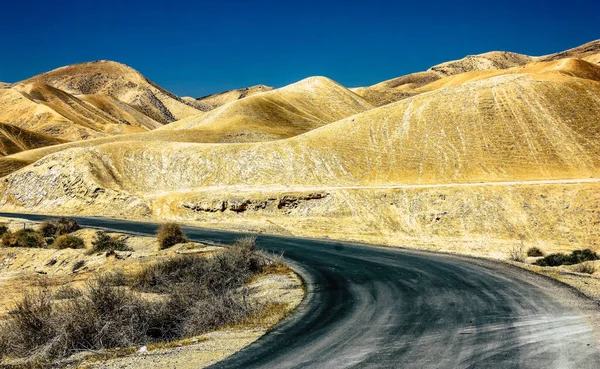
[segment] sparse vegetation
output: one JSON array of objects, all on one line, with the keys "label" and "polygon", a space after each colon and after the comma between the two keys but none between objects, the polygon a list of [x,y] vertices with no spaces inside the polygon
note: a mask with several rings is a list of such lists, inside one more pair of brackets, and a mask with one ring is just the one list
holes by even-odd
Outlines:
[{"label": "sparse vegetation", "polygon": [[8,227],[4,224],[0,224],[0,236],[1,236],[8,231]]},{"label": "sparse vegetation", "polygon": [[46,246],[46,243],[41,233],[33,229],[29,228],[26,228],[15,232],[7,231],[2,235],[1,240],[3,247],[17,247],[38,248],[42,248]]},{"label": "sparse vegetation", "polygon": [[544,254],[542,250],[540,248],[536,247],[530,247],[527,251],[527,256],[530,257],[540,257],[544,256]]},{"label": "sparse vegetation", "polygon": [[108,251],[128,251],[129,249],[125,244],[124,240],[112,237],[103,231],[97,231],[96,237],[92,242],[92,247],[89,253],[94,253]]},{"label": "sparse vegetation", "polygon": [[515,245],[510,249],[509,254],[509,259],[512,261],[521,262],[521,263],[525,262],[526,258],[526,254],[525,252],[523,243],[522,242],[518,245]]},{"label": "sparse vegetation", "polygon": [[74,249],[80,249],[85,247],[84,240],[79,237],[67,234],[58,237],[51,245],[54,249],[65,249],[69,248]]},{"label": "sparse vegetation", "polygon": [[580,273],[593,274],[595,273],[597,269],[595,263],[591,262],[587,261],[589,262],[584,262],[575,266],[574,271]]},{"label": "sparse vegetation", "polygon": [[572,254],[556,253],[550,254],[541,259],[537,260],[534,265],[545,266],[549,266],[572,265],[577,264],[588,261],[592,261],[600,259],[597,253],[588,248],[583,250],[575,250],[570,253]]},{"label": "sparse vegetation", "polygon": [[[16,306],[9,319],[0,323],[0,358],[23,358],[41,366],[50,364],[54,360],[80,351],[119,348],[178,340],[222,327],[239,323],[257,315],[263,307],[249,302],[244,284],[260,273],[268,262],[265,257],[254,249],[254,241],[244,240],[211,258],[206,258],[196,255],[184,255],[162,261],[146,267],[128,281],[122,273],[117,272],[93,278],[81,291],[65,286],[53,294],[45,287],[36,293],[27,294]],[[106,234],[99,232],[98,239],[107,243]],[[151,300],[140,292],[154,293]]]},{"label": "sparse vegetation", "polygon": [[175,223],[163,223],[159,228],[157,233],[157,237],[159,244],[159,249],[164,249],[169,248],[176,244],[181,243],[188,242],[188,240],[182,231],[179,225]]}]

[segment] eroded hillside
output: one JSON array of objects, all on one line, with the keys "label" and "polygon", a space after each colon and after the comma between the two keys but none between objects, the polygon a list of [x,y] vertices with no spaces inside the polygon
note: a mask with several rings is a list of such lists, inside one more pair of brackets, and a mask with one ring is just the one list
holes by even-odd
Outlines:
[{"label": "eroded hillside", "polygon": [[30,83],[34,82],[46,84],[74,95],[87,95],[94,94],[109,95],[116,98],[137,108],[146,115],[154,120],[164,124],[198,113],[199,111],[186,103],[175,95],[156,85],[131,67],[115,62],[104,60],[100,61],[71,65],[53,70],[28,79],[23,83]]},{"label": "eroded hillside", "polygon": [[173,123],[162,128],[164,130],[190,130],[203,131],[206,136],[216,138],[203,142],[240,142],[263,141],[292,137],[304,133],[346,117],[371,109],[373,106],[341,85],[325,77],[311,77],[291,85],[275,90],[247,97],[224,105],[212,111],[187,118]]},{"label": "eroded hillside", "polygon": [[[5,159],[33,163],[5,177],[0,184],[0,206],[5,210],[71,213],[157,219],[177,219],[214,227],[226,227],[308,236],[328,236],[381,243],[400,244],[408,242],[435,249],[444,243],[474,248],[498,247],[497,252],[513,241],[542,242],[547,250],[560,250],[597,242],[598,205],[596,193],[600,187],[600,67],[582,59],[570,57],[547,61],[535,60],[523,66],[503,69],[503,64],[488,64],[480,60],[472,63],[490,68],[447,75],[414,88],[416,95],[376,108],[326,77],[311,78],[285,88],[254,95],[190,117],[153,132],[93,140],[83,144],[69,144],[15,154]],[[522,58],[511,54],[504,59],[511,63]]]},{"label": "eroded hillside", "polygon": [[239,89],[231,90],[194,99],[198,103],[207,106],[209,110],[211,110],[231,102],[247,97],[273,90],[274,88],[269,86],[263,85],[258,85]]},{"label": "eroded hillside", "polygon": [[380,106],[435,89],[430,84],[450,76],[454,76],[477,71],[495,71],[521,67],[533,62],[555,61],[566,58],[578,58],[594,64],[600,63],[600,39],[581,46],[562,52],[539,57],[535,57],[509,52],[492,52],[476,55],[471,55],[461,59],[447,62],[434,66],[423,72],[419,72],[381,82],[372,86],[353,89],[356,93],[375,105]]}]

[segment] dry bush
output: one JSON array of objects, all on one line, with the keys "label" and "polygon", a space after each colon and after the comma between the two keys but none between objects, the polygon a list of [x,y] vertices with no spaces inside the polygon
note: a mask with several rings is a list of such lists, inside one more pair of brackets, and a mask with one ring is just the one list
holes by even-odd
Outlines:
[{"label": "dry bush", "polygon": [[159,244],[159,249],[165,249],[173,246],[179,243],[183,243],[188,242],[188,240],[182,231],[179,225],[175,223],[165,223],[161,224],[157,232],[157,237]]},{"label": "dry bush", "polygon": [[85,260],[79,260],[75,262],[72,267],[72,272],[74,273],[78,271],[79,269],[83,268],[86,264]]},{"label": "dry bush", "polygon": [[523,243],[522,243],[518,245],[513,245],[509,252],[509,260],[523,263],[526,259],[526,254],[525,252]]},{"label": "dry bush", "polygon": [[245,236],[236,240],[235,244],[233,245],[243,248],[253,251],[256,249],[256,237],[254,236]]},{"label": "dry bush", "polygon": [[97,231],[96,237],[92,242],[92,247],[89,251],[90,254],[93,253],[108,251],[129,251],[130,249],[128,248],[123,240],[114,238],[109,235],[103,231]]},{"label": "dry bush", "polygon": [[576,265],[573,270],[576,272],[580,273],[593,274],[595,273],[597,269],[595,263],[591,262],[584,262]]},{"label": "dry bush", "polygon": [[81,228],[76,221],[70,218],[60,217],[62,218],[56,219],[48,220],[42,223],[40,230],[44,237],[55,237],[71,233],[81,229]]},{"label": "dry bush", "polygon": [[542,250],[540,248],[536,247],[530,247],[527,251],[527,256],[530,257],[539,257],[544,256],[544,254]]},{"label": "dry bush", "polygon": [[69,248],[74,249],[80,249],[85,247],[85,242],[79,237],[66,234],[58,237],[51,245],[52,248],[59,249],[65,249]]},{"label": "dry bush", "polygon": [[8,231],[3,234],[1,239],[3,247],[17,247],[38,248],[42,248],[46,246],[45,240],[41,233],[37,231],[30,228],[26,228],[15,232]]},{"label": "dry bush", "polygon": [[4,224],[0,224],[0,236],[1,236],[8,231],[8,227]]}]

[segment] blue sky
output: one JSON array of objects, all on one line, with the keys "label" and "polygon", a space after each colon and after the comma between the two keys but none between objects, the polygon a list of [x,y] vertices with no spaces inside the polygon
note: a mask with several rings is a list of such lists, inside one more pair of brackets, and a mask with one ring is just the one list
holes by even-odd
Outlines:
[{"label": "blue sky", "polygon": [[130,65],[160,85],[182,96],[198,96],[261,83],[278,87],[312,75],[325,75],[349,87],[368,85],[405,74],[426,69],[431,65],[472,54],[495,50],[507,50],[533,55],[540,55],[563,50],[600,38],[600,0],[478,2],[435,0],[405,3],[398,1],[244,1],[240,0],[184,1],[39,1],[3,2],[0,11],[0,81],[14,82],[63,65],[101,59],[115,60]]}]

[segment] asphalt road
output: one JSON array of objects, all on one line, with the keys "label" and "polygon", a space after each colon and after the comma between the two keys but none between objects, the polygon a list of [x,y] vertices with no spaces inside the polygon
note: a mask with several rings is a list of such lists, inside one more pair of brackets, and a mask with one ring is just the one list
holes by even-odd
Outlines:
[{"label": "asphalt road", "polygon": [[[546,279],[510,266],[458,257],[390,248],[370,247],[347,243],[267,236],[258,236],[259,248],[282,253],[292,262],[306,281],[307,296],[295,313],[268,334],[241,351],[210,368],[537,368],[600,368],[600,355],[595,333],[586,316],[598,314],[596,306],[565,287]],[[80,224],[142,234],[154,234],[157,226],[153,224],[96,218],[76,218]],[[184,227],[184,231],[191,240],[230,244],[239,234],[235,233]],[[18,217],[39,220],[46,216],[18,214]]]}]

